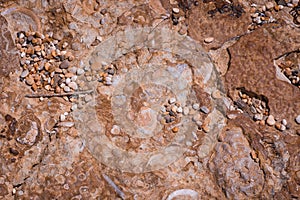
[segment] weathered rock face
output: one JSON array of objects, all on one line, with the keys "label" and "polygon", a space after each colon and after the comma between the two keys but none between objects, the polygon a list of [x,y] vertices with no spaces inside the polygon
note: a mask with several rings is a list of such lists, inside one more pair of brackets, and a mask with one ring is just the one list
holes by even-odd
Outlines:
[{"label": "weathered rock face", "polygon": [[255,162],[251,156],[252,150],[249,143],[245,137],[242,129],[237,127],[227,127],[223,133],[219,135],[220,142],[216,145],[215,149],[216,153],[212,157],[210,163],[210,168],[215,175],[218,183],[223,189],[227,198],[233,199],[256,198],[260,197],[262,192],[265,180],[264,179],[264,173],[260,168],[259,163]]},{"label": "weathered rock face", "polygon": [[15,52],[17,52],[12,38],[10,30],[9,30],[7,21],[4,17],[0,15],[0,20],[1,32],[0,36],[1,38],[1,46],[0,72],[0,76],[8,76],[10,72],[14,72],[19,66],[19,59]]},{"label": "weathered rock face", "polygon": [[299,64],[299,21],[297,1],[188,0],[110,1],[86,0],[60,0],[56,1],[36,0],[0,1],[1,48],[0,78],[0,199],[214,199],[300,199],[300,125],[295,118],[300,115]]}]

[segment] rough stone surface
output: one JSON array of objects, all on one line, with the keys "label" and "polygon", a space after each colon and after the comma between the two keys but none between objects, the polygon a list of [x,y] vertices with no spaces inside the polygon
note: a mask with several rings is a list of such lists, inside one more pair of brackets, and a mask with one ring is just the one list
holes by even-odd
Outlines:
[{"label": "rough stone surface", "polygon": [[[300,78],[298,72],[280,71],[284,68],[278,61],[283,60],[296,70],[299,65],[299,24],[298,7],[285,6],[285,1],[253,0],[223,0],[196,1],[190,0],[109,1],[83,0],[59,0],[55,1],[25,0],[2,1],[0,5],[1,43],[0,54],[0,199],[210,199],[300,199],[300,165],[300,125],[297,121],[300,105],[300,89],[289,77]],[[47,63],[38,56],[41,45],[25,50],[27,44],[21,39],[28,38],[28,42],[38,43],[33,34],[48,41],[46,51],[56,49],[48,53],[55,57],[49,58]],[[183,109],[181,113],[171,107],[164,107],[172,96],[177,98],[172,105]],[[211,111],[207,114],[191,107],[195,102]],[[61,96],[65,85],[69,92],[66,96]],[[65,60],[70,66],[58,67]],[[266,20],[270,15],[275,21],[270,23]],[[204,40],[210,37],[215,39],[209,43]],[[166,112],[170,123],[165,123]],[[24,97],[33,93],[35,98]],[[250,107],[259,100],[256,108]],[[40,73],[32,73],[36,68]],[[55,66],[55,74],[51,66]],[[254,114],[260,117],[254,119]]]}]

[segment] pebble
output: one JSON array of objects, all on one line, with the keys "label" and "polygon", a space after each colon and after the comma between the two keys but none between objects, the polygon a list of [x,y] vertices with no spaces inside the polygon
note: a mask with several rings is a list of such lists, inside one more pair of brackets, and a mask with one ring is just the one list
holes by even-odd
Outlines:
[{"label": "pebble", "polygon": [[172,9],[173,13],[178,14],[180,10],[178,9],[180,8],[174,8]]},{"label": "pebble", "polygon": [[74,122],[61,122],[57,124],[58,126],[65,127],[69,127],[69,128],[74,126],[75,125]]},{"label": "pebble", "polygon": [[112,135],[116,135],[120,134],[120,130],[121,130],[119,126],[115,125],[113,125],[113,126],[110,132],[111,132]]},{"label": "pebble", "polygon": [[287,125],[287,121],[288,120],[284,119],[283,118],[282,123],[285,127]]},{"label": "pebble", "polygon": [[58,66],[62,69],[67,69],[68,68],[70,64],[69,61],[65,60],[59,65],[61,66]]},{"label": "pebble", "polygon": [[172,104],[176,102],[176,98],[170,98],[169,101],[170,104]]},{"label": "pebble", "polygon": [[275,123],[276,123],[273,115],[269,115],[266,121],[267,124],[271,126],[275,125]]},{"label": "pebble", "polygon": [[199,110],[200,106],[198,103],[194,103],[192,106],[193,109],[195,110]]},{"label": "pebble", "polygon": [[211,111],[205,106],[201,106],[200,111],[201,111],[206,114],[207,114]]},{"label": "pebble", "polygon": [[26,79],[26,84],[30,85],[30,86],[34,84],[34,78],[33,80],[32,76],[28,76]]},{"label": "pebble", "polygon": [[78,107],[77,104],[73,104],[71,108],[72,111],[77,110]]},{"label": "pebble", "polygon": [[183,113],[184,115],[188,115],[189,113],[189,108],[188,107],[184,107],[183,109]]},{"label": "pebble", "polygon": [[67,85],[74,90],[78,90],[78,86],[76,82],[71,82]]},{"label": "pebble", "polygon": [[172,127],[172,131],[175,133],[177,133],[179,129],[178,127],[174,127],[173,129]]},{"label": "pebble", "polygon": [[182,113],[183,111],[182,107],[178,107],[177,109],[177,113]]},{"label": "pebble", "polygon": [[83,69],[79,68],[77,70],[77,75],[81,75],[84,74],[85,71]]},{"label": "pebble", "polygon": [[273,8],[274,6],[273,2],[267,2],[265,5],[267,10],[269,10]]},{"label": "pebble", "polygon": [[300,115],[298,115],[295,119],[296,123],[299,124],[300,124]]},{"label": "pebble", "polygon": [[259,121],[263,119],[263,115],[261,114],[255,114],[254,116],[254,120]]},{"label": "pebble", "polygon": [[65,115],[61,114],[60,117],[60,121],[65,121],[66,117]]},{"label": "pebble", "polygon": [[25,78],[29,73],[28,69],[25,69],[21,74],[21,78]]},{"label": "pebble", "polygon": [[176,113],[178,108],[177,106],[172,106],[171,111],[172,109],[172,112]]},{"label": "pebble", "polygon": [[212,96],[214,99],[218,99],[222,98],[222,96],[219,90],[215,90],[212,94]]},{"label": "pebble", "polygon": [[66,86],[64,86],[63,89],[65,92],[70,92],[71,91],[70,87]]},{"label": "pebble", "polygon": [[215,40],[214,39],[213,37],[208,37],[204,39],[204,42],[207,43],[211,43]]},{"label": "pebble", "polygon": [[90,95],[86,95],[84,99],[86,103],[87,102],[90,102],[92,100],[92,96]]}]

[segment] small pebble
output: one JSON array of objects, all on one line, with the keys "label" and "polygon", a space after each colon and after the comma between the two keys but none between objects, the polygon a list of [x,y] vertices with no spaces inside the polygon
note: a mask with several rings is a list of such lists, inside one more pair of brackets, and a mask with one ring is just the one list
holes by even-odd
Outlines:
[{"label": "small pebble", "polygon": [[61,122],[57,124],[58,126],[65,127],[69,127],[69,128],[74,126],[74,122]]},{"label": "small pebble", "polygon": [[183,109],[183,113],[184,115],[188,115],[189,113],[189,108],[188,107],[184,107]]},{"label": "small pebble", "polygon": [[213,37],[208,37],[204,39],[204,42],[207,43],[211,43],[215,40],[214,39]]},{"label": "small pebble", "polygon": [[29,73],[28,69],[25,69],[21,74],[21,78],[25,78]]},{"label": "small pebble", "polygon": [[199,110],[200,106],[198,103],[194,103],[192,106],[193,109],[195,110]]},{"label": "small pebble", "polygon": [[263,115],[261,114],[255,114],[254,116],[254,120],[259,121],[263,119]]},{"label": "small pebble", "polygon": [[176,99],[174,98],[170,98],[169,101],[170,104],[172,104],[176,102]]},{"label": "small pebble", "polygon": [[172,106],[171,111],[172,109],[172,112],[176,113],[178,108],[177,106]]},{"label": "small pebble", "polygon": [[287,125],[287,121],[288,120],[284,119],[283,118],[282,123],[285,127]]},{"label": "small pebble", "polygon": [[269,115],[266,121],[267,124],[271,126],[275,125],[275,123],[276,123],[273,115]]},{"label": "small pebble", "polygon": [[79,68],[77,70],[77,75],[82,75],[85,71],[83,69]]},{"label": "small pebble", "polygon": [[206,114],[207,114],[211,111],[205,106],[201,106],[200,111],[201,111]]},{"label": "small pebble", "polygon": [[58,66],[62,69],[67,69],[68,68],[70,64],[69,61],[65,60],[59,65],[61,66]]},{"label": "small pebble", "polygon": [[183,111],[182,107],[178,107],[177,110],[178,113],[182,113]]},{"label": "small pebble", "polygon": [[300,115],[298,115],[295,119],[296,123],[299,124],[300,124]]},{"label": "small pebble", "polygon": [[66,86],[64,86],[63,89],[65,92],[70,92],[71,91],[70,87]]},{"label": "small pebble", "polygon": [[72,112],[73,111],[77,110],[78,107],[77,104],[73,104],[71,108]]},{"label": "small pebble", "polygon": [[92,100],[92,96],[90,95],[86,95],[84,99],[86,103],[87,102],[90,102]]},{"label": "small pebble", "polygon": [[178,14],[180,10],[178,9],[180,8],[174,8],[172,9],[173,13]]},{"label": "small pebble", "polygon": [[65,121],[66,118],[65,115],[61,114],[60,117],[60,121]]},{"label": "small pebble", "polygon": [[178,127],[174,127],[173,129],[172,127],[172,131],[175,133],[177,133],[179,129]]},{"label": "small pebble", "polygon": [[67,85],[74,90],[77,90],[78,88],[78,86],[76,82],[71,82]]}]

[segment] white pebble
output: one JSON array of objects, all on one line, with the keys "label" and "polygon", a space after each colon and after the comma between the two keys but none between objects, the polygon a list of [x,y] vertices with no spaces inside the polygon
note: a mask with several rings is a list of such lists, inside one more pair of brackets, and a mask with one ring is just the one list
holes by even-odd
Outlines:
[{"label": "white pebble", "polygon": [[178,113],[182,113],[183,111],[182,107],[178,107],[177,110]]},{"label": "white pebble", "polygon": [[300,115],[298,115],[295,119],[296,123],[299,124],[300,124]]},{"label": "white pebble", "polygon": [[85,71],[83,69],[79,68],[77,70],[77,75],[82,75]]},{"label": "white pebble", "polygon": [[184,107],[183,109],[183,113],[184,115],[188,115],[189,113],[189,108],[188,107]]},{"label": "white pebble", "polygon": [[172,11],[176,14],[178,14],[180,10],[178,9],[180,8],[173,8]]},{"label": "white pebble", "polygon": [[273,115],[269,115],[266,121],[268,125],[272,126],[275,125],[276,122]]},{"label": "white pebble", "polygon": [[170,104],[172,104],[176,102],[176,98],[170,98],[169,101]]},{"label": "white pebble", "polygon": [[70,87],[66,86],[64,86],[63,89],[65,92],[70,92],[71,91]]},{"label": "white pebble", "polygon": [[88,102],[92,100],[92,96],[90,95],[86,95],[84,99],[86,103],[87,102]]},{"label": "white pebble", "polygon": [[208,37],[204,39],[204,42],[207,43],[211,43],[215,40],[214,39],[213,37]]},{"label": "white pebble", "polygon": [[76,82],[71,82],[67,85],[74,90],[77,90],[78,88],[78,86]]},{"label": "white pebble", "polygon": [[61,114],[60,117],[60,121],[65,121],[66,118],[65,115]]},{"label": "white pebble", "polygon": [[193,109],[195,110],[199,110],[200,106],[198,103],[194,103],[192,106]]},{"label": "white pebble", "polygon": [[287,121],[288,120],[284,119],[283,118],[282,123],[285,127],[287,125]]}]

